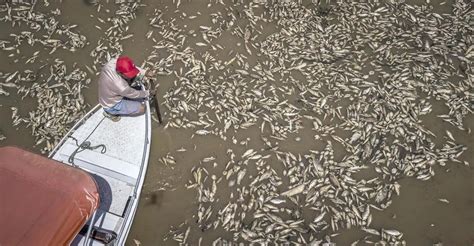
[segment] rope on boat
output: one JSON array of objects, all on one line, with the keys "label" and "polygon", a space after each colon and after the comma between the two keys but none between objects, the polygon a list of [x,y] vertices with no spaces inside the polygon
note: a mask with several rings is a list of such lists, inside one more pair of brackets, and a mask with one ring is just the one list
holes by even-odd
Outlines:
[{"label": "rope on boat", "polygon": [[90,150],[94,150],[100,148],[102,148],[100,152],[103,154],[106,153],[106,147],[104,144],[100,144],[95,146],[91,146],[91,142],[89,141],[85,141],[80,144],[79,144],[77,139],[76,138],[72,136],[67,136],[70,138],[74,140],[76,144],[77,148],[74,151],[69,157],[68,162],[74,166],[78,166],[74,164],[74,159],[76,154],[82,152],[82,151],[87,149]]}]

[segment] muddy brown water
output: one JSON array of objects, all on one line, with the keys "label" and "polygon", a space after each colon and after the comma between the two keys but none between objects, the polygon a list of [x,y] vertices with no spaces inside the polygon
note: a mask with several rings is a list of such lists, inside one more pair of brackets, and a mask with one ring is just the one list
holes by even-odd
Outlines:
[{"label": "muddy brown water", "polygon": [[[135,245],[138,241],[143,245],[177,245],[172,239],[163,240],[171,229],[184,222],[191,223],[196,220],[195,215],[197,207],[195,190],[185,188],[185,184],[192,178],[191,168],[197,165],[203,158],[212,156],[216,157],[215,163],[225,160],[227,149],[231,148],[238,152],[251,148],[261,148],[263,142],[257,137],[260,132],[258,127],[240,131],[236,137],[239,142],[250,139],[248,145],[232,145],[214,136],[196,137],[192,138],[192,130],[166,128],[154,123],[152,137],[151,157],[137,213],[126,245]],[[407,177],[399,181],[402,187],[400,196],[395,196],[391,205],[383,211],[373,211],[373,228],[394,228],[404,233],[404,238],[408,245],[430,245],[441,242],[445,245],[472,245],[474,241],[474,173],[472,167],[456,163],[448,163],[443,167],[439,166],[435,168],[435,176],[426,182]],[[87,37],[89,44],[79,52],[58,51],[51,55],[42,51],[41,62],[26,66],[33,70],[42,64],[50,62],[55,58],[60,58],[68,64],[91,64],[90,51],[95,47],[103,32],[95,27],[98,23],[96,17],[105,18],[115,10],[115,4],[100,0],[110,12],[96,12],[97,7],[82,1],[50,1],[50,6],[45,7],[43,0],[38,0],[37,11],[59,8],[62,13],[60,20],[65,23],[79,24],[78,31]],[[149,1],[141,2],[147,5],[138,10],[136,19],[130,23],[129,33],[133,33],[134,37],[123,42],[124,53],[141,63],[152,49],[153,41],[143,38],[149,29],[148,20],[155,8],[164,11],[164,18],[171,18],[176,14],[173,1]],[[0,142],[0,146],[15,145],[38,152],[29,128],[24,125],[12,126],[10,106],[19,107],[20,114],[26,114],[36,106],[35,100],[22,100],[13,93],[9,96],[0,96],[0,131],[8,138]],[[435,116],[446,112],[447,108],[443,104],[434,102],[433,111],[423,119],[423,125],[439,136],[443,136],[446,128],[452,132],[457,142],[468,147],[460,159],[472,163],[474,159],[474,140],[472,134],[458,130]],[[214,4],[208,9],[207,4],[214,1],[197,1],[183,0],[179,10],[190,15],[201,13],[195,20],[179,19],[177,24],[192,29],[211,24],[209,14],[225,10],[223,5]],[[306,127],[297,134],[290,135],[282,145],[285,150],[296,152],[309,149],[320,149],[325,146],[316,143]],[[339,245],[347,245],[362,238],[364,233],[356,228],[340,230],[334,240]],[[203,245],[208,245],[215,239],[221,236],[231,239],[233,235],[216,232],[203,232],[193,227],[189,241],[196,243],[199,237],[204,237]],[[23,64],[12,62],[14,58],[6,57],[5,52],[0,51],[0,72],[8,72],[27,69]],[[216,41],[226,48],[218,53],[219,57],[226,57],[230,49],[243,49],[231,35],[223,35]],[[97,103],[96,75],[87,74],[93,81],[84,94],[89,109]],[[158,76],[159,88],[158,93],[159,99],[170,88],[175,78],[171,76]],[[0,23],[0,39],[8,39],[10,33],[18,33],[20,29],[7,23]],[[173,153],[177,164],[171,167],[157,161],[168,153]],[[440,5],[441,1],[432,1],[435,11],[449,13],[451,2]],[[471,113],[464,121],[466,128],[474,129],[474,118]],[[342,146],[335,145],[337,160],[342,154]],[[30,47],[23,47],[21,51],[30,54],[37,50]],[[188,38],[185,43],[191,46],[196,40]],[[182,148],[188,149],[181,154],[177,154],[176,150]],[[368,171],[362,174],[368,177],[375,174]],[[447,199],[449,204],[441,202],[437,199]],[[301,137],[301,141],[293,141],[297,136]],[[163,117],[166,123],[166,111]],[[340,132],[339,136],[343,136],[345,132]],[[302,3],[309,5],[309,0]],[[255,61],[256,57],[249,57]]]}]

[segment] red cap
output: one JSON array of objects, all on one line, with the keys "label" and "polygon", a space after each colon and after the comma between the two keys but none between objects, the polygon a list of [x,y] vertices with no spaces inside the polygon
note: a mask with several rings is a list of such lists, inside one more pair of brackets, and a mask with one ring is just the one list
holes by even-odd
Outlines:
[{"label": "red cap", "polygon": [[133,62],[129,57],[125,56],[121,56],[117,59],[116,66],[116,71],[122,74],[126,77],[128,78],[132,78],[136,76],[139,72],[139,71],[136,67]]}]

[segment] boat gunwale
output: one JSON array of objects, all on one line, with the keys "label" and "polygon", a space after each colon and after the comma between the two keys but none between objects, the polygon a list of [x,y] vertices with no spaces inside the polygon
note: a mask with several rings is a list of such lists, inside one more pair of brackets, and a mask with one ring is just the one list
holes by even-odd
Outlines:
[{"label": "boat gunwale", "polygon": [[145,177],[146,171],[148,167],[151,144],[151,117],[150,106],[148,101],[146,101],[145,106],[146,107],[145,114],[145,143],[143,151],[144,155],[143,156],[139,174],[137,178],[137,184],[134,188],[133,196],[134,200],[131,205],[127,206],[127,210],[124,217],[124,222],[121,227],[120,232],[126,232],[123,236],[118,239],[118,245],[124,245],[130,231],[138,206],[139,200]]}]

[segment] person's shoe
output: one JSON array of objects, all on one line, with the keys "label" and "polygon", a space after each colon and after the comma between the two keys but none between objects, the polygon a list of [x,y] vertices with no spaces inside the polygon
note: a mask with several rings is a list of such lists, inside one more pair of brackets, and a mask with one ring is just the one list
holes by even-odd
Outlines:
[{"label": "person's shoe", "polygon": [[107,118],[108,118],[114,122],[117,122],[122,118],[118,115],[113,115],[105,111],[103,111],[103,115]]}]

